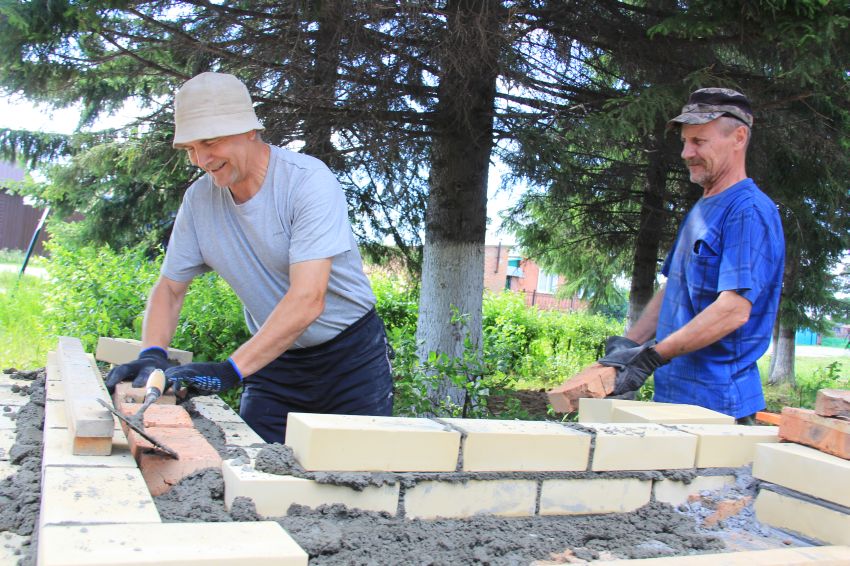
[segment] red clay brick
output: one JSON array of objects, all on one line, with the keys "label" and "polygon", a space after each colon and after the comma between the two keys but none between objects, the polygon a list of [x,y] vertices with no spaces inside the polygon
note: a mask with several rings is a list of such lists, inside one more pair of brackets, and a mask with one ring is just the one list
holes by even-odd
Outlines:
[{"label": "red clay brick", "polygon": [[835,418],[821,417],[811,410],[785,407],[782,412],[782,419],[779,430],[780,439],[810,446],[826,453],[850,460],[850,422]]},{"label": "red clay brick", "polygon": [[704,526],[711,527],[717,525],[719,522],[737,514],[748,505],[751,500],[751,496],[746,496],[739,499],[734,499],[720,501],[715,508],[715,512],[704,520]]},{"label": "red clay brick", "polygon": [[175,484],[188,475],[202,469],[212,467],[221,468],[221,459],[218,453],[195,428],[174,428],[154,427],[145,430],[159,442],[178,453],[179,459],[174,459],[156,452],[151,452],[139,449],[150,445],[131,431],[130,445],[136,449],[135,455],[144,478],[152,495],[156,496],[165,493]]},{"label": "red clay brick", "polygon": [[818,391],[816,399],[815,414],[825,417],[846,417],[850,418],[850,390],[824,389]]},{"label": "red clay brick", "polygon": [[[175,405],[154,405],[147,408],[143,416],[144,428],[155,427],[182,428],[192,428],[194,425],[188,413],[183,407]],[[130,403],[122,403],[120,407],[120,413],[130,416],[135,414],[141,406],[140,404]]]},{"label": "red clay brick", "polygon": [[[117,384],[113,396],[113,401],[116,408],[121,403],[143,403],[146,392],[146,387],[134,388],[131,381],[125,381]],[[176,404],[176,398],[172,390],[169,390],[158,399],[154,404],[172,405]]]},{"label": "red clay brick", "polygon": [[549,401],[556,412],[567,413],[578,411],[578,398],[602,398],[613,393],[615,387],[616,369],[598,364],[593,364],[571,378],[561,385],[553,389],[547,393]]}]

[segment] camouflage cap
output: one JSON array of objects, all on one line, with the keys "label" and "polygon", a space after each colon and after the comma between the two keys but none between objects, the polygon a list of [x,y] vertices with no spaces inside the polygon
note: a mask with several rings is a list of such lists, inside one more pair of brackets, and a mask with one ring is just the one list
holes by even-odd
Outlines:
[{"label": "camouflage cap", "polygon": [[722,88],[703,88],[693,92],[679,115],[667,122],[667,128],[675,127],[681,124],[704,124],[725,115],[735,118],[751,127],[753,123],[753,117],[749,100],[742,94],[734,90]]}]

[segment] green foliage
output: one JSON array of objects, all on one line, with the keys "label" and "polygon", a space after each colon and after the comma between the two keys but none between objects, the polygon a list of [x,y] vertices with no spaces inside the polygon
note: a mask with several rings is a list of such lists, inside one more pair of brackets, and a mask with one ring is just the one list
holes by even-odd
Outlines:
[{"label": "green foliage", "polygon": [[[54,334],[78,337],[88,351],[93,351],[99,336],[140,339],[142,319],[148,295],[158,277],[162,254],[151,257],[143,244],[117,251],[108,246],[76,246],[73,237],[53,236],[50,245],[51,256],[48,266],[53,290],[47,298],[47,321]],[[228,285],[216,274],[206,274],[195,279],[190,285],[172,343],[173,347],[193,351],[196,360],[222,360],[249,338],[240,302]]]},{"label": "green foliage", "polygon": [[65,235],[55,234],[48,245],[51,255],[47,267],[52,282],[52,291],[46,298],[46,323],[53,334],[79,338],[87,351],[94,351],[99,337],[138,338],[141,326],[141,318],[149,291],[158,276],[158,262],[148,257],[146,247],[141,245],[119,251],[107,246],[73,246]]},{"label": "green foliage", "polygon": [[812,371],[795,371],[795,384],[784,383],[778,386],[770,386],[764,383],[764,392],[768,411],[779,412],[786,406],[814,409],[817,391],[821,389],[850,389],[850,361],[840,360],[834,360],[825,364],[821,359]]},{"label": "green foliage", "polygon": [[[482,359],[467,342],[462,357],[451,358],[441,353],[431,352],[426,362],[422,363],[417,359],[413,328],[395,327],[388,334],[397,355],[393,364],[396,379],[395,412],[400,415],[436,414],[443,416],[465,416],[508,418],[532,418],[510,394],[517,389],[547,388],[560,383],[599,357],[606,337],[622,333],[622,324],[600,316],[579,312],[544,311],[526,306],[520,293],[485,294],[482,323],[485,340]],[[444,380],[466,392],[466,402],[460,407],[443,399],[436,408],[428,396]],[[503,409],[495,415],[490,409],[487,400],[492,397],[503,397]]]},{"label": "green foliage", "polygon": [[417,288],[398,276],[379,272],[371,275],[370,279],[373,291],[376,297],[376,310],[382,319],[389,335],[399,329],[405,333],[413,335],[415,331],[418,314],[419,293]]},{"label": "green foliage", "polygon": [[45,366],[47,352],[55,348],[55,337],[51,335],[43,325],[44,303],[44,296],[49,293],[50,285],[36,276],[24,275],[19,281],[17,272],[0,272],[0,369],[15,367],[19,369],[33,369]]}]

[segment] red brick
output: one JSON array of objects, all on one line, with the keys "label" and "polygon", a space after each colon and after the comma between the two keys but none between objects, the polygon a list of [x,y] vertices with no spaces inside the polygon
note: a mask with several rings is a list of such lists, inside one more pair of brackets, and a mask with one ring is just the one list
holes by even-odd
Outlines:
[{"label": "red brick", "polygon": [[815,414],[825,417],[846,417],[850,418],[850,390],[824,389],[818,391],[816,399]]},{"label": "red brick", "polygon": [[183,478],[199,470],[210,467],[221,468],[221,459],[218,453],[195,428],[171,428],[155,427],[146,431],[160,443],[177,452],[179,459],[174,459],[157,452],[150,452],[138,449],[148,443],[132,432],[131,446],[137,447],[137,459],[143,476],[152,495],[157,496],[166,492]]},{"label": "red brick", "polygon": [[704,526],[712,527],[721,521],[738,514],[743,509],[749,504],[752,498],[751,496],[746,496],[739,499],[733,499],[720,501],[716,506],[715,512],[704,520]]},{"label": "red brick", "polygon": [[810,446],[826,453],[850,460],[850,422],[839,419],[819,416],[813,410],[785,407],[782,411],[782,419],[779,430],[780,439]]},{"label": "red brick", "polygon": [[567,413],[578,411],[578,398],[603,398],[614,392],[617,369],[597,364],[593,364],[547,393],[549,401],[556,412]]},{"label": "red brick", "polygon": [[[146,392],[146,387],[133,388],[131,381],[125,381],[117,384],[113,396],[113,401],[116,408],[121,403],[143,403]],[[172,389],[159,397],[155,403],[158,404],[172,405],[176,404],[176,398]]]},{"label": "red brick", "polygon": [[[192,428],[194,425],[188,413],[182,406],[172,405],[154,405],[148,407],[143,415],[143,424],[145,429],[152,427],[187,428]],[[133,403],[121,403],[119,411],[128,416],[134,415],[142,405]]]}]

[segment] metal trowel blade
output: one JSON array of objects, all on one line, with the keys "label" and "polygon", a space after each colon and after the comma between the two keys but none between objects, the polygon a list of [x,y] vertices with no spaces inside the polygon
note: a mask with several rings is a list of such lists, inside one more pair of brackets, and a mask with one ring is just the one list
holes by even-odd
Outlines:
[{"label": "metal trowel blade", "polygon": [[179,459],[178,453],[165,446],[146,433],[141,427],[125,416],[117,411],[102,399],[98,398],[97,401],[106,408],[122,422],[126,424],[131,429],[153,445],[153,448],[172,458]]}]

